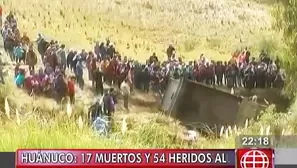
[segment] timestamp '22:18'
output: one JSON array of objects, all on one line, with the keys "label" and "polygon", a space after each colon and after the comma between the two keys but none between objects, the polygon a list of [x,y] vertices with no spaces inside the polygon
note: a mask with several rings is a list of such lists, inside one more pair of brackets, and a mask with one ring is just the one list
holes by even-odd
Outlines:
[{"label": "timestamp '22:18'", "polygon": [[242,136],[241,139],[241,145],[244,146],[270,146],[271,144],[271,139],[267,136],[257,136],[259,137],[251,136]]}]

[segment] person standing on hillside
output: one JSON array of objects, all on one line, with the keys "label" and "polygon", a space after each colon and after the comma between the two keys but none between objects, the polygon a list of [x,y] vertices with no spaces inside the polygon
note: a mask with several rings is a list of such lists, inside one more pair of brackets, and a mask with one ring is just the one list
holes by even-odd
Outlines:
[{"label": "person standing on hillside", "polygon": [[30,38],[28,36],[26,32],[24,32],[22,37],[21,38],[21,43],[26,45],[29,46],[30,42]]},{"label": "person standing on hillside", "polygon": [[[4,77],[3,67],[4,67],[2,59],[0,58],[0,75],[0,79],[2,84],[5,84]],[[1,57],[2,57],[2,53],[0,53],[0,56]]]},{"label": "person standing on hillside", "polygon": [[22,37],[21,38],[22,47],[24,51],[24,55],[26,55],[26,53],[28,50],[28,48],[30,44],[30,38],[28,37],[26,32],[24,32]]},{"label": "person standing on hillside", "polygon": [[169,46],[166,51],[167,56],[168,60],[171,60],[171,58],[173,54],[175,51],[175,49],[172,44],[169,44]]},{"label": "person standing on hillside", "polygon": [[0,4],[0,26],[2,30],[2,14],[3,10],[2,12],[2,6]]},{"label": "person standing on hillside", "polygon": [[7,20],[10,25],[12,21],[12,20],[14,17],[12,11],[10,11],[8,15],[6,17],[6,22]]},{"label": "person standing on hillside", "polygon": [[56,99],[59,104],[65,97],[66,97],[69,90],[68,85],[68,81],[65,80],[63,73],[59,72],[58,72],[54,82],[55,84],[54,83],[55,90],[57,94],[56,95]]},{"label": "person standing on hillside", "polygon": [[116,92],[114,88],[110,88],[109,91],[109,93],[113,100],[115,106],[118,102],[118,100]]},{"label": "person standing on hillside", "polygon": [[91,60],[90,65],[90,69],[92,78],[91,82],[92,80],[92,86],[95,86],[96,82],[95,78],[94,80],[95,76],[95,72],[97,68],[97,64],[98,60],[95,55],[94,55],[92,59]]},{"label": "person standing on hillside", "polygon": [[107,48],[105,46],[103,42],[102,42],[99,47],[99,50],[101,51],[99,51],[101,59],[104,60],[106,57],[107,52]]},{"label": "person standing on hillside", "polygon": [[35,66],[37,63],[37,58],[36,54],[33,49],[33,44],[30,44],[29,48],[29,52],[28,50],[26,57],[25,61],[26,59],[26,64],[29,65],[29,69],[30,71],[33,70],[33,71],[35,70]]},{"label": "person standing on hillside", "polygon": [[20,69],[16,78],[15,79],[15,84],[18,85],[16,86],[20,88],[23,87],[25,79],[25,70],[24,69]]},{"label": "person standing on hillside", "polygon": [[101,58],[100,49],[100,45],[99,41],[97,41],[95,46],[94,47],[94,52],[97,58],[97,59]]},{"label": "person standing on hillside", "polygon": [[103,81],[103,74],[99,67],[95,69],[94,72],[93,79],[95,83],[95,85],[96,93],[100,93],[102,95],[104,94]]},{"label": "person standing on hillside", "polygon": [[84,89],[84,85],[83,72],[83,68],[85,67],[83,67],[81,58],[80,57],[76,65],[76,69],[75,73],[77,81],[78,84],[80,89],[82,90]]},{"label": "person standing on hillside", "polygon": [[74,104],[75,102],[75,76],[70,76],[67,83],[68,90],[68,94],[70,101],[71,104]]},{"label": "person standing on hillside", "polygon": [[[86,61],[86,65],[88,73],[88,77],[89,81],[92,81],[92,86],[94,86],[94,83],[92,77],[93,79],[92,72],[93,72],[92,69],[93,71],[92,67],[93,57],[95,60],[95,57],[92,51],[90,51],[87,56]],[[96,61],[94,62],[96,63]],[[94,65],[96,66],[96,64]]]},{"label": "person standing on hillside", "polygon": [[108,51],[106,51],[108,56],[112,59],[114,56],[116,51],[115,50],[113,43],[109,43],[107,50]]},{"label": "person standing on hillside", "polygon": [[150,78],[151,78],[150,76],[148,67],[145,67],[143,71],[141,73],[142,87],[141,87],[143,91],[148,93],[149,92],[150,84]]},{"label": "person standing on hillside", "polygon": [[115,111],[115,103],[113,97],[109,91],[108,91],[104,94],[103,99],[103,109],[104,113],[108,116],[108,120],[111,121]]},{"label": "person standing on hillside", "polygon": [[18,43],[18,45],[14,47],[14,48],[13,52],[16,59],[16,63],[20,63],[22,59],[24,51],[22,47],[21,43]]},{"label": "person standing on hillside", "polygon": [[11,11],[10,13],[7,17],[8,22],[9,22],[13,32],[14,32],[17,27],[17,22],[15,17]]},{"label": "person standing on hillside", "polygon": [[13,33],[15,37],[15,40],[17,43],[21,42],[21,36],[19,28],[16,26],[15,27],[13,30],[14,30]]},{"label": "person standing on hillside", "polygon": [[63,43],[58,50],[56,55],[57,55],[58,64],[63,71],[67,70],[66,69],[67,60],[66,55],[65,46]]},{"label": "person standing on hillside", "polygon": [[58,62],[56,52],[57,50],[56,49],[55,42],[52,40],[51,39],[50,45],[46,50],[45,54],[44,54],[45,56],[43,61],[45,62],[43,63],[49,63],[53,70],[55,71],[56,66],[57,68]]},{"label": "person standing on hillside", "polygon": [[131,91],[128,79],[125,79],[122,83],[120,87],[124,100],[124,106],[128,111],[129,107],[128,108],[129,99],[130,91]]}]

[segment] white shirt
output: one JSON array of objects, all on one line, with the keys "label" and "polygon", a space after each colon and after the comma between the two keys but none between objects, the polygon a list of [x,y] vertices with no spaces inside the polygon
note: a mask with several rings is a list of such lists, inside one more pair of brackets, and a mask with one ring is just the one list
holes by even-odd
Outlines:
[{"label": "white shirt", "polygon": [[130,95],[130,87],[128,83],[124,82],[123,81],[120,87],[121,90],[123,95]]}]

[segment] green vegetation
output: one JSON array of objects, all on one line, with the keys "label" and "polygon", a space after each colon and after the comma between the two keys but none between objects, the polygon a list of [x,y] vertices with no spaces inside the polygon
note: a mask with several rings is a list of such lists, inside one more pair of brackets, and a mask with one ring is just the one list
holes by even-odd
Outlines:
[{"label": "green vegetation", "polygon": [[273,13],[275,17],[274,27],[283,34],[283,40],[286,45],[286,48],[284,49],[283,58],[282,56],[283,60],[284,67],[285,67],[288,74],[289,79],[287,85],[287,92],[291,98],[295,98],[296,96],[296,87],[297,85],[296,80],[294,80],[297,76],[296,70],[297,66],[297,62],[296,58],[297,54],[297,50],[296,46],[297,44],[296,35],[297,31],[296,22],[297,2],[293,0],[288,0],[290,1],[280,1],[275,7]]}]

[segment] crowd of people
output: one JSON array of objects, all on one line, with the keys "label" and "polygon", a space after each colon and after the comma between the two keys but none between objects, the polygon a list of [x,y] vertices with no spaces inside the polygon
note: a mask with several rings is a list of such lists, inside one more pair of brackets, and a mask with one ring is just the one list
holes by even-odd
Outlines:
[{"label": "crowd of people", "polygon": [[[113,79],[106,77],[99,68],[95,68],[97,71],[90,71],[91,68],[98,67],[99,60],[95,62],[94,57],[95,53],[87,53],[84,49],[80,52],[72,50],[66,53],[65,45],[52,40],[49,43],[40,33],[36,41],[32,41],[25,32],[22,37],[16,20],[13,14],[11,12],[5,19],[1,32],[3,38],[4,48],[6,52],[10,57],[11,61],[15,63],[15,83],[17,87],[25,89],[30,95],[42,95],[55,98],[58,103],[68,97],[71,103],[75,103],[76,84],[82,90],[84,90],[85,81],[84,74],[85,69],[89,69],[89,74],[88,76],[96,90],[99,94],[103,95],[102,103],[103,101],[103,112],[109,116],[111,116],[115,110],[115,104],[117,103],[115,89],[111,88],[107,91],[104,90],[103,85],[103,80],[109,83],[114,81]],[[128,110],[128,97],[130,93],[130,85],[126,79],[125,79],[118,85],[124,97],[124,107]],[[38,61],[41,57],[42,66],[39,66]],[[37,43],[37,51],[34,50],[34,46],[35,42]],[[3,78],[3,73],[0,73],[2,80]],[[70,74],[66,72],[70,70]]]},{"label": "crowd of people", "polygon": [[[92,50],[88,52],[84,49],[80,51],[73,49],[66,50],[66,46],[53,40],[49,41],[40,33],[36,41],[30,40],[26,33],[21,34],[14,16],[11,12],[6,18],[2,30],[5,51],[10,55],[10,60],[16,62],[15,73],[15,82],[17,86],[26,89],[30,95],[33,93],[37,95],[41,94],[54,97],[59,102],[67,96],[73,104],[75,101],[75,90],[76,83],[81,90],[84,90],[85,80],[84,71],[87,71],[87,77],[91,82],[97,93],[103,95],[103,105],[104,112],[111,116],[114,112],[117,101],[115,90],[120,90],[123,95],[125,108],[129,109],[129,95],[135,88],[147,93],[151,90],[158,95],[162,95],[171,77],[177,79],[183,78],[196,81],[208,85],[226,85],[231,88],[235,87],[260,88],[283,87],[285,79],[285,74],[281,67],[278,59],[272,59],[266,51],[262,51],[258,59],[251,57],[251,53],[247,48],[235,52],[229,61],[219,61],[209,60],[202,54],[199,59],[191,61],[187,63],[181,58],[177,56],[175,47],[170,44],[166,51],[167,57],[166,61],[161,62],[155,52],[143,63],[121,55],[116,49],[113,43],[108,39],[104,42],[97,42]],[[112,88],[107,91],[104,90],[103,84],[104,82],[119,89]],[[44,68],[36,68],[39,59],[41,60]],[[28,65],[28,72],[23,68],[23,64]],[[35,41],[37,45],[37,51],[34,50]]]},{"label": "crowd of people", "polygon": [[177,79],[182,77],[202,83],[215,86],[225,85],[230,88],[239,87],[244,87],[248,89],[257,88],[283,88],[285,80],[285,75],[284,71],[281,67],[279,58],[273,59],[264,50],[260,53],[258,61],[254,56],[250,58],[251,54],[249,50],[246,47],[244,50],[240,50],[235,52],[230,60],[225,62],[221,61],[216,62],[213,60],[210,61],[201,54],[199,61],[191,61],[186,65],[181,62],[177,63],[177,65],[172,71],[172,76]]}]

